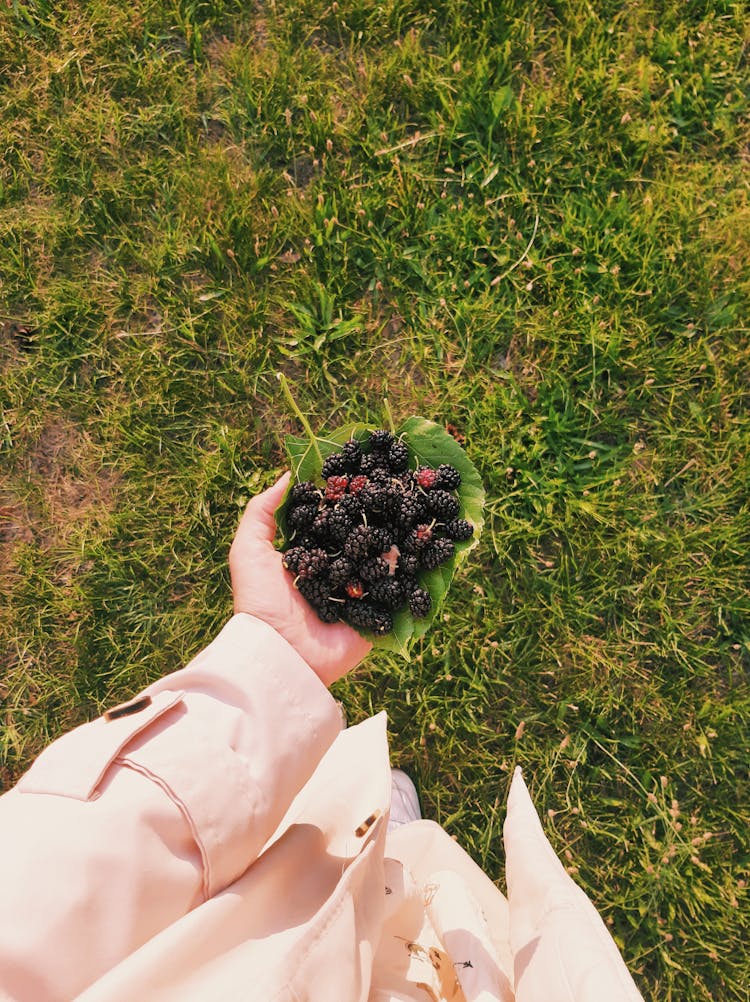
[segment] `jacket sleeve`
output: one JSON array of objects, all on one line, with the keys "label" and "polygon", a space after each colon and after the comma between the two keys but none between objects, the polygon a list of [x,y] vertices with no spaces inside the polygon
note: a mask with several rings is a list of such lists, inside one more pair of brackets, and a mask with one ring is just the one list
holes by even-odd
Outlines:
[{"label": "jacket sleeve", "polygon": [[69,733],[48,747],[16,786],[0,800],[0,999],[43,1001],[70,999],[165,927],[234,881],[254,860],[342,727],[337,705],[312,670],[276,632],[254,617],[242,614],[232,618],[213,643],[186,668],[160,680],[134,700]]}]

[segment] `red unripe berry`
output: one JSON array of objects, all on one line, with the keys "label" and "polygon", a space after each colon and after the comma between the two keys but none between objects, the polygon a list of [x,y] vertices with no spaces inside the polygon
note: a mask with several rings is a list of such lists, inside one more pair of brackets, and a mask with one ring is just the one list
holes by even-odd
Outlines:
[{"label": "red unripe berry", "polygon": [[354,599],[359,599],[363,597],[364,593],[364,588],[361,582],[353,581],[347,584],[345,589],[348,596]]},{"label": "red unripe berry", "polygon": [[343,497],[346,492],[349,481],[346,476],[333,476],[328,478],[326,488],[326,499],[336,501]]},{"label": "red unripe berry", "polygon": [[421,467],[416,471],[415,478],[418,485],[424,489],[430,489],[435,486],[438,478],[438,474],[437,471],[428,467]]},{"label": "red unripe berry", "polygon": [[356,494],[364,488],[369,483],[369,479],[363,475],[358,475],[353,477],[349,484],[349,490],[351,494]]}]

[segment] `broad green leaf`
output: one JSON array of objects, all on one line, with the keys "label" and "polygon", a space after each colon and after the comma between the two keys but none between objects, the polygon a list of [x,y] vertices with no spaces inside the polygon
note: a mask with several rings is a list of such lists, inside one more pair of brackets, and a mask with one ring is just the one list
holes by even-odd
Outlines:
[{"label": "broad green leaf", "polygon": [[[485,497],[481,479],[475,467],[459,443],[442,427],[422,417],[412,417],[403,423],[396,433],[409,449],[411,469],[423,464],[435,468],[442,463],[452,464],[461,473],[461,484],[456,492],[460,505],[459,517],[468,519],[475,526],[471,540],[456,543],[454,557],[434,570],[420,573],[420,580],[432,597],[431,613],[421,619],[415,619],[406,607],[395,615],[393,632],[383,637],[375,637],[360,630],[377,648],[396,652],[408,659],[413,642],[425,634],[442,607],[455,572],[478,542],[484,523],[483,512]],[[340,449],[351,437],[366,442],[372,429],[362,424],[353,424],[313,439],[288,436],[285,443],[292,474],[290,485],[282,502],[276,512],[276,521],[281,533],[281,548],[285,549],[289,543],[286,521],[289,495],[293,484],[308,480],[323,484],[320,472],[323,459]]]}]

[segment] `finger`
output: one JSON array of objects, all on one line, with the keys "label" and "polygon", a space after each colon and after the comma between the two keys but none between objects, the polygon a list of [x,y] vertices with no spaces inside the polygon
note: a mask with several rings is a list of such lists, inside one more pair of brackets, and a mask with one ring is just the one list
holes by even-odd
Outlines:
[{"label": "finger", "polygon": [[287,470],[274,485],[251,499],[248,504],[243,515],[241,525],[243,534],[254,540],[272,542],[276,531],[274,513],[280,504],[292,474]]}]

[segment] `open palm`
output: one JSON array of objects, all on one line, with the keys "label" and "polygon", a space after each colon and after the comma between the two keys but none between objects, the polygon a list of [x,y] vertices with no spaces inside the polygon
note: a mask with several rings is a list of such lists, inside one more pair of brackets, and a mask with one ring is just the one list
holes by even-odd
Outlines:
[{"label": "open palm", "polygon": [[371,644],[350,627],[342,623],[330,625],[321,622],[312,608],[294,587],[292,575],[283,567],[281,554],[273,547],[273,540],[276,530],[274,514],[285,492],[290,474],[286,473],[274,486],[250,500],[243,515],[230,550],[229,561],[235,612],[251,614],[267,623],[288,641],[316,673],[326,686],[342,676],[362,660],[371,648]]}]

